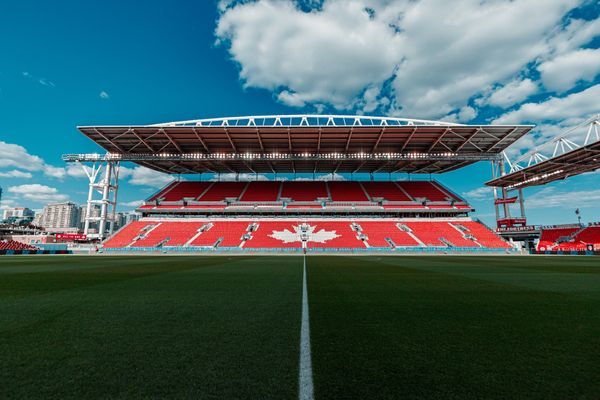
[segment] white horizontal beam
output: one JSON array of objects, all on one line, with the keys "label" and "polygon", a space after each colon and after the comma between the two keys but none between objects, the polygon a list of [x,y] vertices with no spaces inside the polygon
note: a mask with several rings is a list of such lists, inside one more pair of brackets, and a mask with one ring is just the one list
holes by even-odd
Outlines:
[{"label": "white horizontal beam", "polygon": [[420,119],[349,115],[330,115],[308,114],[295,114],[293,115],[272,115],[248,116],[201,119],[178,121],[156,124],[150,126],[168,127],[175,126],[221,126],[238,127],[249,126],[253,127],[302,126],[409,126],[413,125],[454,126],[462,126],[459,124],[443,121],[425,120]]}]

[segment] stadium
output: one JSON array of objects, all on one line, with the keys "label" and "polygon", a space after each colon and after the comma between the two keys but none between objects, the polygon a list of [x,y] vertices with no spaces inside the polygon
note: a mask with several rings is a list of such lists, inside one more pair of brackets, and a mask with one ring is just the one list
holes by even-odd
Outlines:
[{"label": "stadium", "polygon": [[600,0],[460,0],[264,0],[160,1],[3,1],[1,11],[2,63],[0,67],[0,399],[403,400],[600,399]]},{"label": "stadium", "polygon": [[[597,253],[600,246],[600,224],[540,227],[527,225],[523,189],[597,169],[598,117],[579,126],[587,135],[571,130],[511,162],[505,151],[534,127],[530,125],[465,125],[435,121],[379,117],[324,115],[280,115],[196,120],[139,126],[81,126],[78,130],[98,145],[104,152],[64,155],[62,160],[82,166],[89,181],[84,234],[62,236],[78,245],[51,249],[12,240],[0,242],[3,305],[0,320],[7,333],[0,335],[1,380],[11,383],[2,390],[8,398],[380,398],[594,398],[600,390],[597,378],[600,325],[595,311],[600,307]],[[142,218],[114,230],[121,164],[129,162],[172,175],[173,180],[137,206]],[[497,226],[490,228],[470,214],[475,210],[466,199],[433,177],[479,162],[491,163],[493,175],[486,185],[493,187]],[[390,179],[396,171],[410,174],[407,180]],[[542,155],[549,146],[553,156]]]},{"label": "stadium", "polygon": [[[171,174],[196,174],[198,181],[176,180],[148,198],[139,208],[143,218],[122,229],[102,244],[105,252],[155,251],[176,252],[381,252],[403,251],[504,252],[513,248],[480,223],[469,219],[471,207],[466,200],[434,180],[386,181],[372,179],[377,175],[401,172],[432,175],[454,170],[478,161],[498,162],[503,150],[530,130],[531,126],[465,126],[433,121],[353,116],[281,115],[184,121],[150,126],[81,126],[80,131],[107,151],[106,155],[65,154],[64,159],[69,162],[98,162],[90,171],[90,185],[107,184],[100,201],[104,208],[99,219],[100,235],[110,226],[115,204],[119,162],[131,161],[152,169]],[[264,173],[282,176],[282,180],[219,181],[221,174],[257,176]],[[369,173],[370,181],[313,180],[315,175],[358,174]],[[293,180],[297,173],[313,174],[313,179]],[[216,174],[216,181],[202,181],[204,173]],[[100,166],[105,173],[97,183],[93,178]],[[90,197],[88,205],[97,200]]]}]

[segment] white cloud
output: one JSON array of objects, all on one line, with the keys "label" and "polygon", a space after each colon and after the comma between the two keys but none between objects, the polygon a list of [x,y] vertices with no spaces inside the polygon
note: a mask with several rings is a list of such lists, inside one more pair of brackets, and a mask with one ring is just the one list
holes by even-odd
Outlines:
[{"label": "white cloud", "polygon": [[544,62],[538,66],[544,86],[552,91],[563,92],[569,90],[579,81],[592,81],[600,72],[600,49],[580,49],[558,56],[551,60]]},{"label": "white cloud", "polygon": [[468,200],[482,200],[487,199],[492,197],[492,188],[490,187],[484,186],[465,192],[462,193],[462,196]]},{"label": "white cloud", "polygon": [[261,174],[243,173],[235,174],[237,173],[223,173],[225,174],[215,175],[209,180],[214,181],[265,181],[269,180],[267,176]]},{"label": "white cloud", "polygon": [[46,176],[59,179],[63,179],[65,177],[66,173],[65,169],[60,167],[51,166],[46,164],[43,168],[43,171]]},{"label": "white cloud", "polygon": [[142,204],[144,200],[136,200],[132,201],[119,203],[120,206],[122,206],[130,208],[136,208]]},{"label": "white cloud", "polygon": [[57,189],[49,186],[38,184],[25,184],[23,185],[9,187],[7,191],[21,197],[21,198],[32,201],[41,203],[54,202],[60,202],[68,200],[68,195],[60,194]]},{"label": "white cloud", "polygon": [[387,106],[390,102],[389,98],[385,96],[381,96],[381,88],[378,86],[371,86],[365,90],[361,100],[355,106],[363,113],[369,113],[374,111],[380,106]]},{"label": "white cloud", "polygon": [[2,201],[2,203],[0,205],[0,210],[5,210],[5,209],[17,207],[17,204],[14,199],[7,199],[3,198]]},{"label": "white cloud", "polygon": [[[410,44],[405,56],[406,60],[399,69],[394,84],[397,98],[401,98],[402,112],[406,115],[433,116],[441,115],[461,106],[471,97],[494,84],[511,78],[528,63],[547,50],[545,38],[560,22],[562,17],[575,2],[552,2],[532,0],[510,1],[479,1],[472,0],[460,2],[432,1],[415,2],[402,18],[401,25]],[[435,30],[431,26],[431,21],[436,21]],[[532,20],[531,15],[537,15]]]},{"label": "white cloud", "polygon": [[45,163],[43,159],[38,156],[29,154],[25,148],[19,145],[0,141],[0,168],[12,167],[21,169],[32,172],[42,171],[47,176],[55,178],[62,178],[65,176],[65,172],[64,168],[56,167]]},{"label": "white cloud", "polygon": [[537,192],[535,196],[526,199],[526,207],[544,208],[561,207],[563,208],[568,207],[574,208],[579,207],[596,207],[600,202],[600,189],[595,189],[587,191],[577,191],[557,192],[554,187],[548,187]]},{"label": "white cloud", "polygon": [[28,79],[30,79],[37,82],[38,83],[43,86],[54,88],[56,87],[55,83],[43,77],[36,77],[30,73],[26,71],[22,72],[22,76]]},{"label": "white cloud", "polygon": [[28,179],[32,177],[32,174],[28,172],[24,172],[19,170],[13,170],[5,172],[0,172],[0,177],[7,178],[19,178]]},{"label": "white cloud", "polygon": [[526,79],[516,79],[503,86],[499,86],[486,96],[477,101],[478,105],[491,105],[506,108],[519,103],[526,99],[530,96],[538,92],[539,86],[527,77]]},{"label": "white cloud", "polygon": [[345,181],[346,179],[343,175],[336,173],[332,173],[334,174],[326,174],[316,175],[313,180],[313,178],[311,177],[298,177],[293,180],[298,181]]},{"label": "white cloud", "polygon": [[[466,106],[470,98],[513,79],[520,74],[527,65],[569,43],[581,42],[592,34],[578,35],[575,23],[570,24],[568,35],[560,24],[566,13],[582,1],[508,0],[483,1],[469,0],[454,2],[435,0],[409,1],[361,0],[324,0],[321,5],[308,12],[303,11],[292,1],[259,0],[234,4],[229,1],[220,3],[222,13],[216,29],[217,41],[227,46],[232,58],[240,65],[240,76],[246,86],[271,90],[281,102],[295,107],[328,104],[340,109],[356,109],[362,112],[369,112],[380,108],[388,114],[427,118],[448,115]],[[509,97],[506,92],[497,94],[492,101],[499,104],[523,101],[534,89],[532,81],[522,80],[517,93]],[[582,30],[586,22],[578,25]]]},{"label": "white cloud", "polygon": [[38,79],[38,81],[41,85],[54,88],[55,86],[54,82],[51,81],[46,79],[47,78],[42,78]]},{"label": "white cloud", "polygon": [[67,165],[66,170],[66,175],[76,178],[87,178],[87,176],[84,170],[81,165],[75,164],[71,164],[71,163]]},{"label": "white cloud", "polygon": [[544,101],[537,103],[525,103],[515,110],[504,114],[494,120],[493,124],[508,124],[528,122],[558,121],[567,119],[582,118],[588,117],[600,111],[600,84],[589,87],[581,92],[573,93],[564,97],[551,97]]},{"label": "white cloud", "polygon": [[468,106],[464,106],[456,112],[448,115],[441,120],[456,123],[465,123],[475,119],[478,113],[477,110],[472,107]]},{"label": "white cloud", "polygon": [[357,0],[341,1],[326,1],[320,12],[305,13],[297,8],[294,3],[287,1],[262,0],[257,2],[242,4],[227,9],[219,19],[216,34],[219,41],[228,43],[231,56],[241,66],[240,75],[246,87],[257,87],[276,91],[278,99],[288,105],[300,107],[307,103],[329,103],[341,109],[351,108],[355,101],[367,87],[378,87],[387,79],[391,77],[401,57],[401,39],[389,25],[381,20],[370,18],[365,10],[366,2]]},{"label": "white cloud", "polygon": [[106,91],[102,91],[99,93],[99,97],[102,99],[109,99],[110,96],[109,95]]},{"label": "white cloud", "polygon": [[15,167],[31,171],[40,170],[43,168],[44,162],[40,157],[34,155],[30,155],[25,148],[19,145],[3,142],[5,141],[0,141],[0,167]]},{"label": "white cloud", "polygon": [[549,54],[544,59],[549,59],[553,57],[573,51],[582,46],[587,44],[596,37],[600,35],[600,18],[587,20],[581,19],[573,19],[569,20],[568,24],[563,30],[557,29],[548,41],[550,49],[549,48]]},{"label": "white cloud", "polygon": [[277,97],[279,101],[290,106],[297,107],[304,107],[305,103],[301,96],[296,93],[291,92],[287,90],[283,90],[283,91],[279,93]]},{"label": "white cloud", "polygon": [[120,169],[120,178],[124,178],[129,177],[129,183],[133,185],[147,186],[152,187],[161,188],[173,180],[173,176],[153,170],[141,166],[137,166],[131,169],[122,167]]}]

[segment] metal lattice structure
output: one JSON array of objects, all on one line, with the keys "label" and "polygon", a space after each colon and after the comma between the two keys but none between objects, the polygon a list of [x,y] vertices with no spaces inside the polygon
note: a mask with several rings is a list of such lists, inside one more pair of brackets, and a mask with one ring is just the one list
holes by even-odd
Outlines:
[{"label": "metal lattice structure", "polygon": [[178,126],[196,126],[200,127],[204,126],[257,127],[269,127],[336,126],[411,126],[418,125],[441,126],[461,126],[459,124],[442,121],[425,120],[404,118],[369,116],[333,115],[298,114],[294,115],[274,115],[252,116],[228,117],[179,121],[151,125],[154,126],[169,127]]},{"label": "metal lattice structure", "polygon": [[[84,220],[84,233],[88,239],[97,239],[101,240],[113,234],[116,216],[119,170],[119,161],[97,160],[92,162],[89,167],[78,161],[88,178],[89,182],[88,195]],[[92,209],[95,205],[100,207],[100,214],[97,216],[92,215]],[[90,225],[93,223],[97,224],[97,233],[90,233]]]},{"label": "metal lattice structure", "polygon": [[553,181],[565,179],[571,176],[593,171],[600,168],[600,114],[599,114],[566,131],[562,132],[547,142],[512,160],[504,153],[504,162],[500,171],[486,185],[496,187],[500,187],[508,189],[520,189],[531,186],[542,185]]}]

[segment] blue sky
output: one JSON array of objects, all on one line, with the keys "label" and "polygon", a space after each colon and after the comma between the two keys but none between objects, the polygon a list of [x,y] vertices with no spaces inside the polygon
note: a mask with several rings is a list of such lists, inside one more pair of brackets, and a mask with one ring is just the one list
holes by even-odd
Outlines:
[{"label": "blue sky", "polygon": [[[66,152],[99,152],[99,148],[76,130],[78,124],[145,124],[176,120],[240,115],[315,112],[355,113],[446,120],[464,123],[534,123],[539,127],[512,150],[513,156],[600,111],[600,7],[597,1],[496,0],[480,2],[353,0],[260,1],[96,2],[60,1],[51,3],[28,1],[4,2],[0,15],[0,185],[4,190],[3,206],[28,206],[37,210],[50,201],[70,200],[80,203],[85,200],[86,182],[79,171],[65,165],[59,157]],[[529,221],[536,224],[574,222],[574,208],[580,207],[585,221],[600,221],[600,174],[589,174],[544,187],[527,190]],[[437,178],[457,192],[465,195],[478,210],[477,215],[489,223],[493,220],[490,193],[481,187],[490,177],[490,165],[482,163]],[[125,211],[168,180],[130,164],[121,183],[120,196]]]}]

